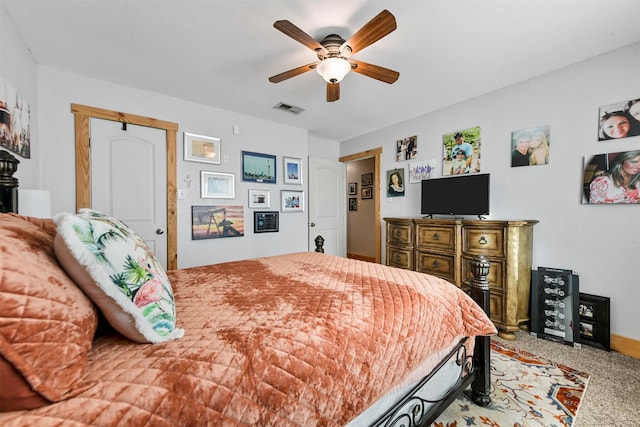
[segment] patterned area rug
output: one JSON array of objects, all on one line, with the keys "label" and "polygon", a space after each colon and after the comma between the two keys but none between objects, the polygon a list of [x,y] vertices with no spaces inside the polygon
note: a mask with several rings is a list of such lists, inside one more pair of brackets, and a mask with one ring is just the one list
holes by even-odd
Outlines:
[{"label": "patterned area rug", "polygon": [[492,402],[487,408],[476,406],[465,393],[458,397],[434,423],[434,427],[460,427],[464,426],[521,427],[529,426],[540,427],[569,427],[573,425],[589,379],[589,374],[562,365],[558,365],[521,350],[515,350],[497,342],[492,342],[491,347],[492,366],[491,371],[491,381],[494,386],[491,394]]}]

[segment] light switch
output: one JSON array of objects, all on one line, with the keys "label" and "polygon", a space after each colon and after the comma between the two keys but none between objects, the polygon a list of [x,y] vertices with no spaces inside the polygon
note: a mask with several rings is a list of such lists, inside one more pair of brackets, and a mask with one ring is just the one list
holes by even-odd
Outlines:
[{"label": "light switch", "polygon": [[233,128],[233,134],[238,135],[240,134],[240,127],[238,125],[234,125]]}]

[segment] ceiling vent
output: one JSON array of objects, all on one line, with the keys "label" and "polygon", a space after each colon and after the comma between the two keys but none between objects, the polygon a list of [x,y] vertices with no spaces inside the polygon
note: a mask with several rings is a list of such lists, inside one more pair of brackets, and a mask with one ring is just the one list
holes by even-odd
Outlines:
[{"label": "ceiling vent", "polygon": [[299,114],[304,111],[305,111],[303,108],[286,104],[282,102],[281,102],[276,105],[273,108],[277,110],[288,112],[294,114]]}]

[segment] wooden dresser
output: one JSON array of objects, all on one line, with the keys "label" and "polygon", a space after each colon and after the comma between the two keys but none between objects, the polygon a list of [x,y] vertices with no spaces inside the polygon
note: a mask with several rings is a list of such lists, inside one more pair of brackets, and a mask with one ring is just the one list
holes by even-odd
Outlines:
[{"label": "wooden dresser", "polygon": [[485,255],[490,263],[490,271],[488,277],[490,284],[490,303],[491,319],[499,330],[499,335],[506,339],[515,340],[515,330],[528,329],[532,262],[533,226],[539,221],[531,220],[470,220],[448,219],[398,218],[384,218],[386,225],[386,265],[419,271],[443,278],[466,290],[473,276],[470,269],[470,262],[474,255]]}]

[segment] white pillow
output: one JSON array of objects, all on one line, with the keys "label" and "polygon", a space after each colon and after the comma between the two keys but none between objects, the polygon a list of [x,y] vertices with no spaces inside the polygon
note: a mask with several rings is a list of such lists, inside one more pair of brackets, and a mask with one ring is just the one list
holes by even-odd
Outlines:
[{"label": "white pillow", "polygon": [[77,284],[101,310],[107,320],[117,331],[136,342],[145,343],[158,343],[182,337],[185,331],[176,328],[176,315],[173,291],[165,271],[149,248],[141,238],[123,222],[91,209],[81,209],[78,215],[67,213],[57,214],[54,218],[57,228],[57,233],[54,243],[54,250],[61,265]]}]

